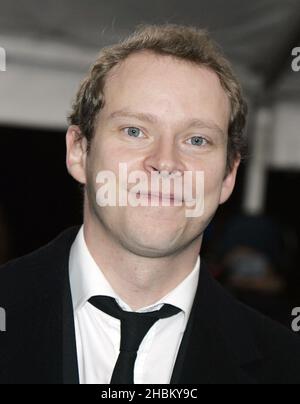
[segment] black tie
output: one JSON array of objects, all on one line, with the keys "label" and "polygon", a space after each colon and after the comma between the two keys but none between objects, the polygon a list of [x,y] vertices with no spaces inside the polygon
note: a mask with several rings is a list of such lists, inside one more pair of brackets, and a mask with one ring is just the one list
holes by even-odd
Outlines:
[{"label": "black tie", "polygon": [[105,296],[96,296],[89,299],[89,302],[97,308],[111,316],[121,320],[121,338],[120,351],[112,376],[110,384],[134,384],[134,366],[140,344],[151,327],[160,319],[170,317],[180,312],[182,310],[166,303],[160,310],[146,313],[127,312],[121,309],[115,299]]}]

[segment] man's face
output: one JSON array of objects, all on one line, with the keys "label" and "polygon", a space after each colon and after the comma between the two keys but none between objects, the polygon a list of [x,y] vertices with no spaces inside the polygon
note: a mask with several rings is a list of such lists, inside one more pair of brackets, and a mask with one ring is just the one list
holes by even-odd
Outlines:
[{"label": "man's face", "polygon": [[[161,257],[170,255],[185,248],[196,240],[200,243],[203,232],[213,216],[219,204],[224,202],[231,194],[234,184],[237,167],[225,178],[227,154],[227,136],[230,113],[230,105],[229,100],[221,85],[217,75],[208,69],[167,56],[160,56],[147,52],[132,55],[112,70],[107,78],[104,92],[105,104],[98,117],[94,138],[85,165],[85,178],[88,201],[86,211],[92,221],[125,248],[139,256],[150,257]],[[107,170],[114,172],[118,178],[119,163],[127,163],[128,173],[139,170],[146,174],[150,184],[151,173],[161,171],[185,173],[186,172],[204,171],[204,213],[199,217],[187,218],[185,203],[181,206],[132,206],[100,207],[95,200],[99,186],[96,182],[97,175],[100,171]],[[132,183],[126,191],[131,191]]]}]

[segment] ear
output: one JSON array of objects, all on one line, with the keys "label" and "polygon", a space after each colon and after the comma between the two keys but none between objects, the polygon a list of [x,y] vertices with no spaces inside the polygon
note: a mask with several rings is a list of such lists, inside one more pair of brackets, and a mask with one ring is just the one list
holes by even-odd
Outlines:
[{"label": "ear", "polygon": [[67,150],[66,159],[66,163],[69,174],[77,181],[82,184],[86,184],[86,170],[87,142],[86,138],[82,135],[79,127],[74,125],[73,125],[68,128],[66,136],[66,146]]},{"label": "ear", "polygon": [[226,202],[228,200],[232,193],[235,185],[237,172],[241,161],[240,157],[238,157],[235,161],[232,170],[228,173],[223,181],[221,193],[220,198],[220,202],[218,203],[222,204]]}]

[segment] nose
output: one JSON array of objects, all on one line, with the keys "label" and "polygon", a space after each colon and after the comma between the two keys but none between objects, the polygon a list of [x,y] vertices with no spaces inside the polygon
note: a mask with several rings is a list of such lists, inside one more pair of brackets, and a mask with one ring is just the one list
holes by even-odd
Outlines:
[{"label": "nose", "polygon": [[145,169],[147,171],[150,173],[154,171],[159,172],[163,174],[175,174],[179,173],[183,176],[184,168],[184,164],[180,158],[179,153],[175,141],[168,138],[162,138],[158,141],[157,141],[154,147],[153,147],[144,161]]}]

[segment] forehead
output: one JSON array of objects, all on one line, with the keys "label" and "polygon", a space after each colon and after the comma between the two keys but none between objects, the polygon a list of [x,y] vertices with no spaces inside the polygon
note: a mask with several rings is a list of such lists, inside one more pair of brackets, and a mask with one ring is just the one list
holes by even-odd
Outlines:
[{"label": "forehead", "polygon": [[131,55],[124,61],[113,68],[107,76],[104,89],[105,105],[104,109],[110,112],[115,109],[127,108],[160,115],[169,112],[168,116],[175,114],[178,118],[190,116],[205,115],[210,119],[214,118],[219,124],[228,125],[230,113],[230,105],[229,98],[225,92],[216,73],[209,69],[191,62],[168,56],[155,54],[151,52],[140,52]]}]

